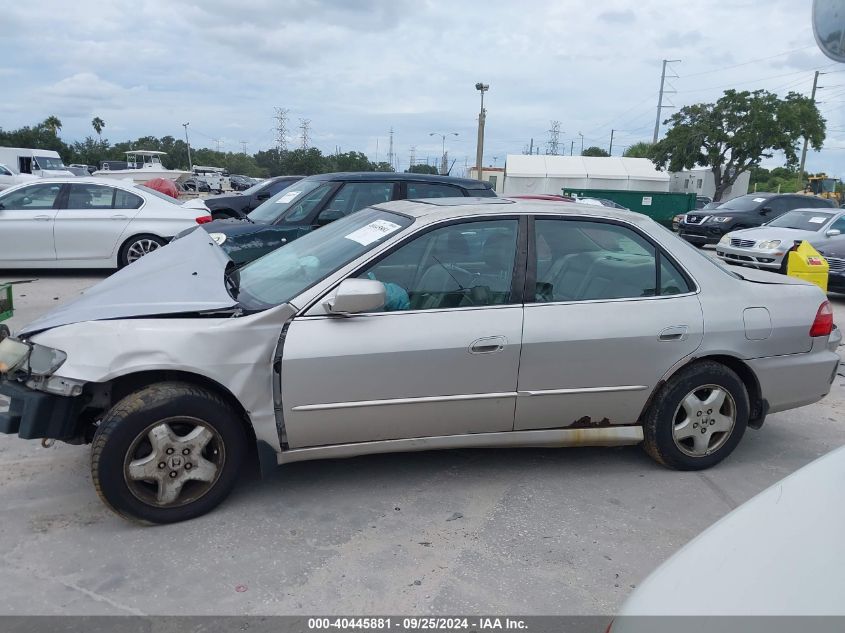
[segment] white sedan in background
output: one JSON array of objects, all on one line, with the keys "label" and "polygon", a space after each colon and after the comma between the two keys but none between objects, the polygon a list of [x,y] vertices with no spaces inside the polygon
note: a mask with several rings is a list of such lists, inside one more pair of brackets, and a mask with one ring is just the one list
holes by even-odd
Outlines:
[{"label": "white sedan in background", "polygon": [[202,201],[192,200],[184,203],[131,181],[120,181],[91,178],[43,179],[11,187],[0,193],[0,268],[119,268],[166,244],[178,232],[211,220],[211,215]]}]

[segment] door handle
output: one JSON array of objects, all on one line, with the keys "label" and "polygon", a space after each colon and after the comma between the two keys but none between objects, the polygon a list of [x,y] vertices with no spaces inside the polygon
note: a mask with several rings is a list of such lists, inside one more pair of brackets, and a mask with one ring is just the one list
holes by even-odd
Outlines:
[{"label": "door handle", "polygon": [[42,221],[49,221],[52,217],[48,215],[37,215],[39,216],[34,216],[33,220]]},{"label": "door handle", "polygon": [[665,327],[658,335],[658,340],[666,342],[677,341],[684,341],[687,337],[688,331],[688,327],[684,325],[680,325],[676,326]]},{"label": "door handle", "polygon": [[113,220],[127,220],[128,218],[128,216],[122,215],[115,215],[111,216],[112,221]]},{"label": "door handle", "polygon": [[507,338],[503,336],[482,337],[471,343],[468,351],[473,354],[482,354],[493,353],[502,351],[507,343]]}]

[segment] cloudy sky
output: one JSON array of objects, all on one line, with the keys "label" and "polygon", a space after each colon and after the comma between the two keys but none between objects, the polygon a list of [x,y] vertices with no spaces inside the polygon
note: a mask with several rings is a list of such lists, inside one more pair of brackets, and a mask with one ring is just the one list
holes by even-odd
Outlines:
[{"label": "cloudy sky", "polygon": [[191,1],[6,0],[0,13],[0,128],[13,128],[58,115],[66,142],[93,134],[89,121],[96,115],[107,121],[104,136],[114,142],[144,135],[181,135],[188,121],[192,144],[239,151],[244,140],[250,153],[274,145],[274,107],[289,109],[290,146],[298,145],[299,119],[310,119],[312,144],[325,151],[359,150],[384,161],[391,127],[401,168],[407,167],[412,145],[418,161],[437,160],[442,142],[430,132],[452,133],[446,144],[460,174],[465,160],[474,163],[479,95],[473,84],[489,82],[485,163],[502,165],[507,154],[522,152],[532,136],[545,152],[551,120],[561,121],[560,147],[568,152],[572,143],[606,147],[615,128],[614,155],[633,142],[652,137],[662,58],[683,60],[670,66],[672,94],[667,101],[677,106],[716,99],[725,88],[810,91],[814,69],[833,73],[821,77],[818,101],[830,128],[825,151],[809,155],[807,168],[845,175],[845,65],[834,64],[816,49],[810,25],[810,0],[712,0],[683,4],[666,0],[457,0],[215,0]]}]

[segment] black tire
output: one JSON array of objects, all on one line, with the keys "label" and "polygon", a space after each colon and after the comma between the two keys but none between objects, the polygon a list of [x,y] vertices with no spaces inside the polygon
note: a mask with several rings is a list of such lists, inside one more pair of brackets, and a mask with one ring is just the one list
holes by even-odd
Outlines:
[{"label": "black tire", "polygon": [[134,252],[133,248],[138,244],[146,242],[157,244],[156,248],[166,245],[167,241],[160,237],[150,234],[143,234],[133,236],[126,240],[122,245],[119,251],[118,258],[118,267],[122,268],[128,265],[137,259],[133,256]]},{"label": "black tire", "polygon": [[[109,508],[122,517],[148,523],[161,524],[177,522],[201,516],[216,507],[228,496],[235,484],[247,451],[247,436],[238,415],[228,403],[213,392],[187,383],[163,382],[146,387],[123,398],[105,414],[93,438],[91,469],[93,482],[98,495]],[[189,438],[192,433],[180,434],[180,418],[189,418],[207,431],[213,438],[197,451],[202,457],[190,453],[181,459],[181,465],[166,464],[162,473],[163,481],[176,470],[180,470],[177,477],[181,482],[177,498],[171,503],[158,503],[154,500],[159,484],[130,477],[130,464],[145,460],[162,465],[157,456],[149,457],[154,451],[149,437],[153,429],[165,424],[181,439]],[[207,458],[215,468],[214,477],[207,481],[189,480],[189,460],[196,462],[195,476]],[[186,444],[175,444],[177,451],[167,448],[169,457],[160,458],[176,462],[182,453],[178,448]],[[138,451],[143,451],[146,440],[150,453],[138,459]],[[189,422],[181,426],[191,429]]]},{"label": "black tire", "polygon": [[[746,429],[750,411],[749,398],[744,383],[732,370],[717,362],[704,360],[697,362],[680,370],[667,382],[656,396],[645,416],[643,423],[644,440],[643,446],[647,454],[660,464],[678,470],[699,470],[708,468],[720,462],[734,450],[741,440]],[[708,385],[717,386],[729,394],[732,400],[725,398],[725,407],[733,407],[734,421],[731,431],[720,434],[713,433],[714,450],[704,455],[692,456],[679,447],[687,440],[676,441],[673,435],[678,415],[683,416],[681,403],[690,393],[707,394],[708,390],[695,391]],[[707,420],[705,410],[703,420]]]}]

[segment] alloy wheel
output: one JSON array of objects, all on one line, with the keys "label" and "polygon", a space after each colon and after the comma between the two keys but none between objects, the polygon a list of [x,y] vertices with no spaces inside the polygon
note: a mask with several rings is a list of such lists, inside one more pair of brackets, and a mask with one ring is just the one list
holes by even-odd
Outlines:
[{"label": "alloy wheel", "polygon": [[701,457],[714,453],[726,443],[736,424],[737,409],[733,398],[727,390],[720,386],[711,384],[697,387],[686,395],[677,408],[673,420],[672,436],[676,446],[685,454],[692,457]]}]

